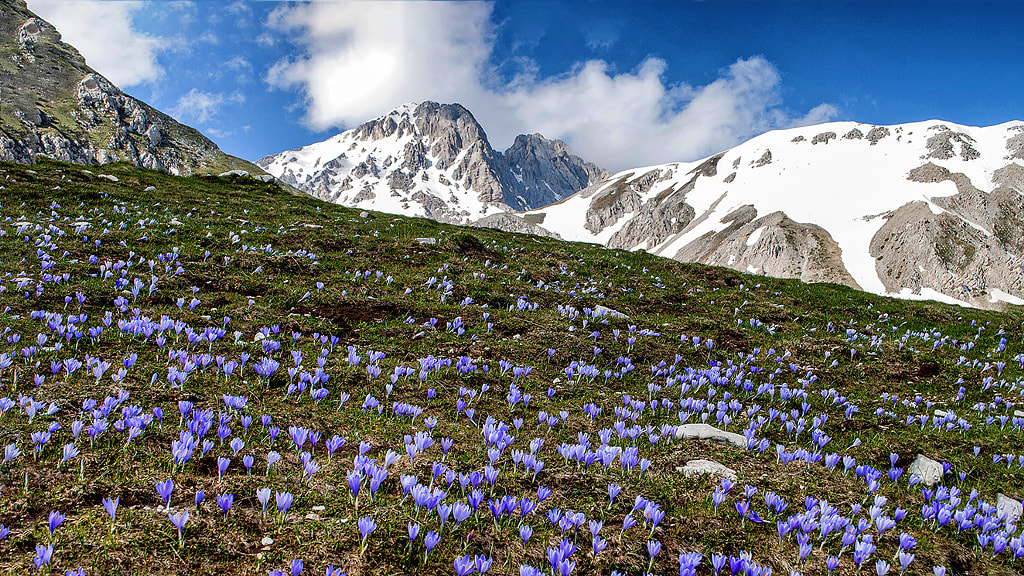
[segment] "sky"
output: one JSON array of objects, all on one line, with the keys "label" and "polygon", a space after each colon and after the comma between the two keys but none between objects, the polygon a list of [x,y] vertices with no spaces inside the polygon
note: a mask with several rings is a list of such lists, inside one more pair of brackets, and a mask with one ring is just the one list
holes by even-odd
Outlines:
[{"label": "sky", "polygon": [[1024,60],[1017,45],[1024,19],[1024,1],[883,0],[638,1],[400,2],[197,0],[178,1],[28,0],[29,8],[56,26],[66,40],[78,48],[91,66],[131,94],[203,132],[228,153],[250,160],[317,142],[413,101],[459,102],[475,115],[495,148],[504,151],[521,132],[562,139],[581,157],[613,170],[672,161],[689,161],[711,155],[769,130],[836,120],[889,124],[936,119],[977,127],[1024,119]]}]

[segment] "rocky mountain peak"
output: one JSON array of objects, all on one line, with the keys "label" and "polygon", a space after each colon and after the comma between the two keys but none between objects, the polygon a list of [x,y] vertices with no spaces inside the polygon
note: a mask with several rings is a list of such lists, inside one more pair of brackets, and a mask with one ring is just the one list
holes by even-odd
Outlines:
[{"label": "rocky mountain peak", "polygon": [[516,168],[516,176],[521,179],[524,188],[523,195],[526,203],[533,206],[539,206],[549,191],[557,201],[585,188],[594,182],[607,178],[610,174],[594,164],[587,162],[571,153],[567,145],[561,140],[550,140],[535,132],[534,134],[517,136],[513,144],[504,154],[510,164]]},{"label": "rocky mountain peak", "polygon": [[423,215],[451,222],[468,223],[490,214],[538,207],[555,202],[585,187],[605,174],[601,169],[573,155],[564,142],[546,139],[538,134],[520,136],[504,154],[492,147],[483,128],[469,110],[457,103],[446,104],[429,101],[417,104],[406,104],[391,112],[323,142],[261,159],[257,163],[286,182],[329,201],[368,208]]}]

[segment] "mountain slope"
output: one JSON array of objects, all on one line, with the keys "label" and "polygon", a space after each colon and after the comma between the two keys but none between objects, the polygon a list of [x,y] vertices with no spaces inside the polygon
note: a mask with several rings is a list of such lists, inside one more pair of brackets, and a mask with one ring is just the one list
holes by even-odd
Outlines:
[{"label": "mountain slope", "polygon": [[257,164],[283,181],[322,199],[349,206],[422,216],[453,223],[470,223],[480,218],[509,211],[540,207],[560,200],[606,176],[601,169],[571,154],[564,142],[548,140],[537,134],[519,136],[504,154],[491,148],[483,129],[468,110],[460,105],[425,102],[418,105],[405,105],[381,117],[319,143],[261,158]]},{"label": "mountain slope", "polygon": [[88,66],[76,49],[62,41],[56,29],[30,11],[22,0],[5,0],[0,7],[0,160],[32,163],[38,153],[60,160],[85,164],[102,164],[123,160],[142,167],[165,170],[175,174],[214,173],[237,169],[261,173],[254,165],[224,153],[202,134],[123,92]]},{"label": "mountain slope", "polygon": [[736,568],[721,574],[805,574],[845,576],[883,572],[888,560],[896,573],[1019,576],[1024,547],[1018,532],[1024,476],[1021,472],[1024,309],[968,310],[937,302],[904,302],[830,284],[806,284],[590,245],[347,209],[251,179],[185,178],[120,164],[107,167],[116,182],[45,159],[33,167],[0,162],[4,201],[0,202],[0,448],[0,573],[248,575],[274,573],[453,576],[453,565],[468,574],[476,557],[489,576],[546,573],[553,544],[572,556],[575,574],[676,574],[680,559],[702,554],[699,576],[728,559]]},{"label": "mountain slope", "polygon": [[934,298],[983,306],[1024,302],[1024,198],[1024,123],[1013,122],[981,129],[933,121],[885,127],[843,122],[766,133],[725,152],[697,162],[668,164],[623,171],[557,204],[522,214],[525,221],[567,239],[601,243],[613,248],[642,249],[677,260],[706,263],[772,276],[841,283],[879,294]]}]

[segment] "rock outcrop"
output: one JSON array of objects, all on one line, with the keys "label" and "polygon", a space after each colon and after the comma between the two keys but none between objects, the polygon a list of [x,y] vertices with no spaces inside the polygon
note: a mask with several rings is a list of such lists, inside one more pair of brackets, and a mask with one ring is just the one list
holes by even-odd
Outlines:
[{"label": "rock outcrop", "polygon": [[0,82],[0,160],[30,163],[39,155],[81,164],[102,164],[119,161],[178,174],[215,173],[232,168],[240,168],[258,173],[263,172],[248,162],[225,154],[212,142],[199,133],[127,94],[90,68],[75,48],[63,42],[56,28],[32,13],[21,0],[0,3],[0,56],[6,63]]}]

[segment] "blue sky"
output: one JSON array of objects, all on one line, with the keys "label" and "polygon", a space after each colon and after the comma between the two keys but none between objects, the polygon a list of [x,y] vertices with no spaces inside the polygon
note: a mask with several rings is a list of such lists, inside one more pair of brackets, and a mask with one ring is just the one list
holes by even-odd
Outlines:
[{"label": "blue sky", "polygon": [[937,118],[966,125],[988,125],[1023,118],[1024,68],[1018,44],[1024,13],[1021,1],[838,1],[570,2],[262,2],[214,0],[180,1],[28,0],[29,7],[51,22],[85,55],[89,63],[130,93],[202,130],[226,151],[249,160],[318,141],[409,101],[461,102],[476,115],[496,148],[507,147],[517,133],[534,132],[566,140],[579,155],[612,169],[706,156],[770,129],[834,120],[889,124]]}]

